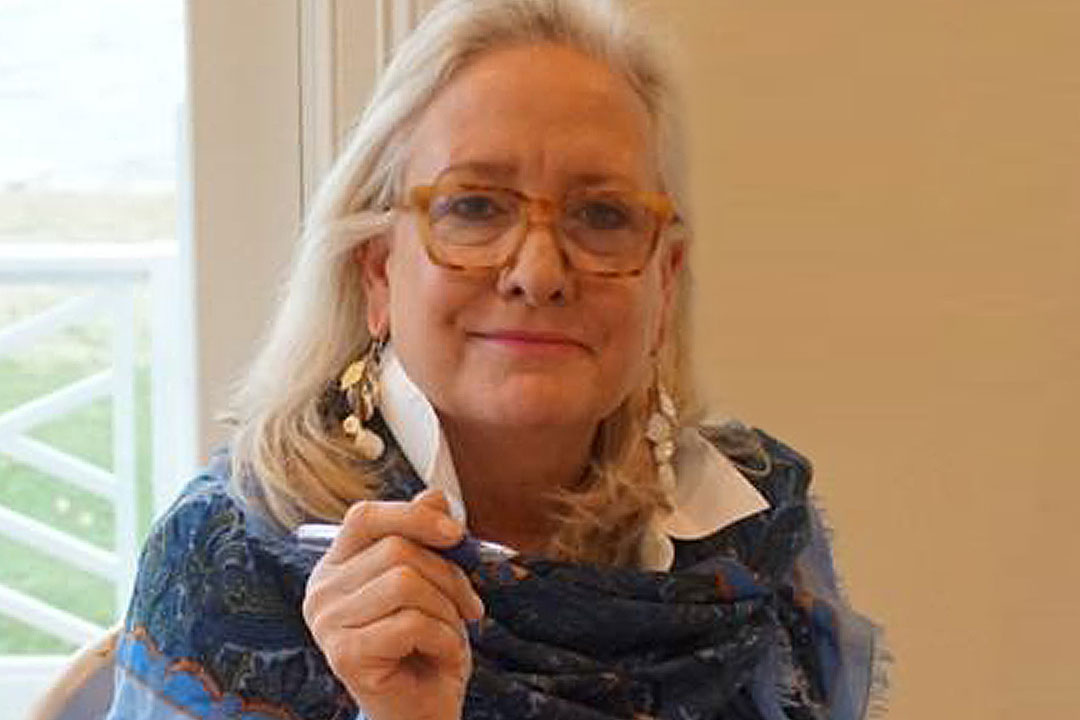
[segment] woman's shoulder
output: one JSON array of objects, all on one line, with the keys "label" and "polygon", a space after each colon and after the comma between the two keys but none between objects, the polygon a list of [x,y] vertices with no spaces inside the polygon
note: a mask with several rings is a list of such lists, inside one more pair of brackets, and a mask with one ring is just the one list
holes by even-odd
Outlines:
[{"label": "woman's shoulder", "polygon": [[183,487],[167,510],[155,521],[145,542],[140,560],[138,583],[175,581],[181,579],[192,582],[210,580],[213,575],[221,573],[227,567],[219,561],[227,557],[233,570],[240,561],[245,567],[251,564],[253,552],[267,539],[283,533],[273,531],[273,525],[261,519],[250,503],[235,491],[230,481],[227,455],[217,455],[193,478]]},{"label": "woman's shoulder", "polygon": [[174,555],[185,549],[192,550],[197,547],[209,550],[232,544],[240,544],[250,551],[269,544],[275,552],[286,552],[297,549],[289,537],[288,530],[275,520],[249,491],[233,481],[230,455],[224,450],[214,454],[207,465],[184,486],[170,506],[154,524],[147,541],[147,549],[160,544],[172,546],[163,549]]},{"label": "woman's shoulder", "polygon": [[808,493],[813,475],[813,465],[808,457],[793,447],[762,429],[734,419],[717,422],[706,422],[699,425],[698,430],[709,442],[735,465],[743,476],[765,496],[771,506],[775,507],[803,501]]},{"label": "woman's shoulder", "polygon": [[[227,458],[217,457],[183,489],[166,513],[155,524],[145,544],[122,640],[120,663],[127,677],[136,678],[140,697],[152,697],[168,705],[225,707],[255,699],[302,716],[348,717],[347,704],[309,636],[300,611],[306,581],[315,560],[302,552],[285,532],[271,523],[233,489],[229,476]],[[179,673],[188,679],[181,693],[168,678]],[[304,680],[304,689],[292,687],[290,678]]]},{"label": "woman's shoulder", "polygon": [[812,465],[806,456],[762,429],[734,420],[699,424],[698,430],[716,449],[733,463],[740,473],[767,500],[768,508],[722,528],[705,538],[676,543],[676,567],[690,567],[717,556],[736,557],[761,575],[777,579],[783,577],[791,570],[797,556],[810,540],[812,507],[809,492],[812,476]]},{"label": "woman's shoulder", "polygon": [[[284,529],[234,488],[230,476],[228,455],[218,454],[184,487],[170,507],[155,523],[143,548],[132,611],[137,614],[140,600],[160,600],[167,588],[178,583],[191,589],[182,595],[188,602],[199,599],[209,604],[226,600],[212,594],[225,588],[243,589],[242,597],[248,599],[263,592],[254,592],[272,581],[275,591],[283,595],[282,601],[294,604],[302,599],[304,582],[314,563],[312,558],[302,552]],[[230,610],[245,610],[244,605],[231,598]]]},{"label": "woman's shoulder", "polygon": [[151,530],[148,543],[174,543],[181,540],[191,542],[202,535],[209,526],[234,528],[242,525],[245,514],[244,505],[234,493],[230,491],[227,460],[224,456],[216,456],[183,487],[169,507],[155,522]]}]

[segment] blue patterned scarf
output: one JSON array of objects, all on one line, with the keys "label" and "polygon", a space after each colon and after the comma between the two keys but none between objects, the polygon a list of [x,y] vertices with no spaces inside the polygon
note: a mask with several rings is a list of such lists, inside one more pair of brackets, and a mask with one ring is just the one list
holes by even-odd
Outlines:
[{"label": "blue patterned scarf", "polygon": [[[840,597],[822,524],[807,495],[811,466],[802,456],[760,431],[735,428],[711,433],[710,439],[738,465],[770,503],[771,508],[697,541],[677,541],[673,571],[654,572],[524,557],[509,565],[482,567],[471,577],[488,611],[484,620],[470,628],[474,665],[463,715],[468,720],[607,720],[614,718],[690,720],[854,720],[868,716],[874,686],[881,683],[875,626],[850,610]],[[146,546],[120,649],[113,719],[166,720],[177,718],[341,719],[357,717],[357,709],[330,670],[304,624],[299,608],[314,558],[298,550],[291,537],[229,489],[226,460],[219,458],[203,477],[197,478],[157,526]],[[424,485],[399,455],[386,474],[385,499],[408,499]]]}]

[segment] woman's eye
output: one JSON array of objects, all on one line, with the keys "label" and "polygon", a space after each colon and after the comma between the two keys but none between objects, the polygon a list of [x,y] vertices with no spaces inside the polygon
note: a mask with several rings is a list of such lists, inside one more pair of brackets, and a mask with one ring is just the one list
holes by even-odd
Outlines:
[{"label": "woman's eye", "polygon": [[582,205],[577,212],[579,221],[591,230],[621,230],[631,224],[631,214],[626,208],[611,202],[592,201]]},{"label": "woman's eye", "polygon": [[475,222],[496,219],[505,212],[505,208],[494,197],[482,195],[467,195],[449,198],[444,210],[445,214],[457,219]]}]

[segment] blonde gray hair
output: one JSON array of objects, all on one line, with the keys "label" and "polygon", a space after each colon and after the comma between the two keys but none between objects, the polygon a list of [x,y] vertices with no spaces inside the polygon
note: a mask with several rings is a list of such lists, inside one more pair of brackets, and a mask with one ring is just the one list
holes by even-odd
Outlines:
[{"label": "blonde gray hair", "polygon": [[[680,133],[673,112],[672,84],[652,42],[618,0],[446,0],[435,7],[396,53],[330,173],[315,196],[303,228],[296,257],[272,330],[234,396],[230,417],[235,426],[232,447],[233,476],[244,492],[257,494],[274,517],[290,528],[306,516],[339,520],[352,502],[377,496],[381,467],[362,460],[352,445],[328,419],[321,400],[328,385],[369,343],[359,265],[354,258],[356,247],[389,229],[388,215],[403,169],[411,129],[437,94],[460,69],[481,54],[513,45],[556,42],[600,60],[629,81],[649,112],[658,136],[662,182],[674,199],[685,226],[686,213]],[[560,491],[561,523],[549,549],[554,556],[625,564],[634,562],[642,531],[669,500],[658,480],[647,443],[643,439],[643,422],[650,406],[649,385],[635,392],[599,427],[591,469],[581,487]],[[660,365],[666,384],[686,403],[690,396],[683,365],[685,274]]]}]

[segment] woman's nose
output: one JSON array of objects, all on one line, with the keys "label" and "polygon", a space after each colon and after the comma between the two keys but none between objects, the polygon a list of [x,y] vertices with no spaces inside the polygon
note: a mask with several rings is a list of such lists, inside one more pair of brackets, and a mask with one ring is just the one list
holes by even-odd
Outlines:
[{"label": "woman's nose", "polygon": [[563,305],[569,300],[573,290],[569,262],[555,228],[547,223],[528,226],[517,250],[498,276],[498,291],[506,297],[521,298],[531,306],[552,305]]}]

